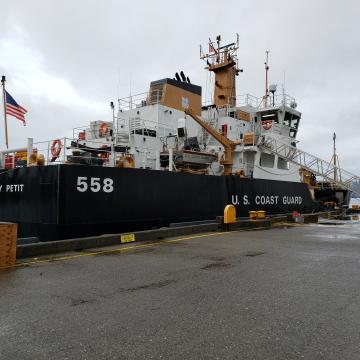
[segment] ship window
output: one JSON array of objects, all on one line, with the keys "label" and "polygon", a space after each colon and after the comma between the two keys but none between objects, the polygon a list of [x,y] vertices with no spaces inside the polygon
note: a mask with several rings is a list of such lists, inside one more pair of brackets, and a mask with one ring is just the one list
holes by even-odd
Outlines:
[{"label": "ship window", "polygon": [[278,115],[277,111],[265,111],[267,112],[263,112],[259,115],[261,116],[261,120],[263,121],[267,120],[276,122],[277,124],[278,122]]},{"label": "ship window", "polygon": [[156,137],[157,135],[155,130],[148,129],[144,128],[145,129],[140,129],[132,130],[132,132],[130,133],[134,134],[146,136],[152,137]]},{"label": "ship window", "polygon": [[270,154],[265,153],[261,153],[260,162],[260,166],[271,168],[275,167],[274,166],[275,158],[275,156]]},{"label": "ship window", "polygon": [[293,129],[290,129],[290,137],[295,138],[296,137],[297,131]]},{"label": "ship window", "polygon": [[284,120],[283,123],[284,125],[296,130],[298,130],[297,129],[299,125],[300,117],[297,115],[289,112],[285,112]]},{"label": "ship window", "polygon": [[288,161],[287,161],[284,159],[279,157],[278,159],[278,163],[277,165],[278,169],[285,170],[289,170],[289,165]]},{"label": "ship window", "polygon": [[295,119],[291,122],[291,127],[295,129],[297,129],[299,124],[299,119],[297,118]]}]

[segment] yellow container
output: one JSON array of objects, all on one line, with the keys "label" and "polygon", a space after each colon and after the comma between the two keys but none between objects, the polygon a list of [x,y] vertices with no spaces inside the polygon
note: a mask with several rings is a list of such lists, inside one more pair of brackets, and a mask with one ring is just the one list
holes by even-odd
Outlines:
[{"label": "yellow container", "polygon": [[8,267],[15,265],[16,261],[16,252],[17,230],[17,224],[7,223],[0,223],[0,269]]},{"label": "yellow container", "polygon": [[266,212],[264,211],[257,211],[257,218],[260,219],[265,219],[266,215]]},{"label": "yellow container", "polygon": [[352,206],[352,210],[360,210],[360,205],[354,204]]},{"label": "yellow container", "polygon": [[249,218],[250,220],[254,220],[257,219],[257,211],[249,211]]}]

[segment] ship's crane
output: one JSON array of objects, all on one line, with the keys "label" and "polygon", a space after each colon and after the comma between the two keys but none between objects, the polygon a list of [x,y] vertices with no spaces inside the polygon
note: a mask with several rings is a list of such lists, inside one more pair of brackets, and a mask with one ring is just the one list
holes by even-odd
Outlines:
[{"label": "ship's crane", "polygon": [[192,118],[204,129],[220,143],[224,148],[224,159],[220,162],[224,167],[224,175],[231,175],[232,173],[233,162],[232,159],[232,154],[235,147],[238,143],[230,140],[204,121],[201,117],[197,115],[189,108],[184,110],[185,114],[189,115]]}]

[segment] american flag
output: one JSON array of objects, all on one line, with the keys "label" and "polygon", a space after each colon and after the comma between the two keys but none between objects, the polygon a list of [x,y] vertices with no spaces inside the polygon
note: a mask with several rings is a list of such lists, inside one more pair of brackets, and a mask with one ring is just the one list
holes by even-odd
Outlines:
[{"label": "american flag", "polygon": [[210,41],[209,46],[209,53],[215,53],[216,51],[212,43]]},{"label": "american flag", "polygon": [[5,111],[7,115],[10,115],[15,117],[21,121],[22,121],[25,127],[26,124],[25,118],[24,116],[27,112],[27,110],[20,106],[9,93],[5,90]]}]

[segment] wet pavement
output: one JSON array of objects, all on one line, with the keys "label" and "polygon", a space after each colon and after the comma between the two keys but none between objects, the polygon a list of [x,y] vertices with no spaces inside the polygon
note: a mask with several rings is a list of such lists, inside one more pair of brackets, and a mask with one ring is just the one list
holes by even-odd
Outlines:
[{"label": "wet pavement", "polygon": [[34,262],[28,266],[0,272],[0,359],[263,359],[360,359],[360,224],[346,221],[325,221],[318,225],[305,225],[268,230],[246,231],[190,237],[152,245],[133,244],[122,252],[105,250],[95,256],[89,252],[72,254],[57,261]]}]

